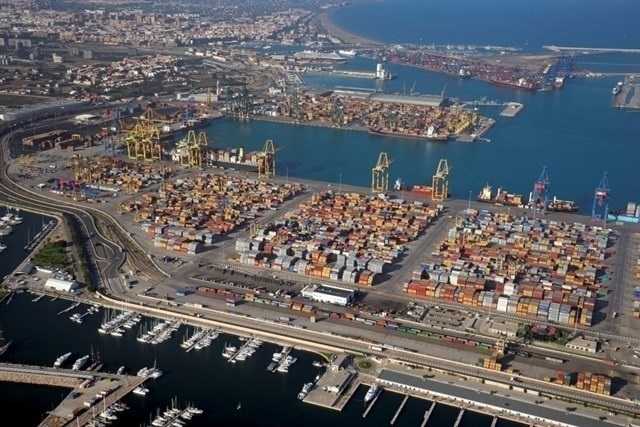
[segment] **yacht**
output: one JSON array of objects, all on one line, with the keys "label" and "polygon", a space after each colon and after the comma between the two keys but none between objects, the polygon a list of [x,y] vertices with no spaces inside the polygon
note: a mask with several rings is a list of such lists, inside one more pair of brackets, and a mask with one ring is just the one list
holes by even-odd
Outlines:
[{"label": "yacht", "polygon": [[299,400],[303,400],[307,395],[313,386],[313,383],[309,382],[304,384],[302,389],[298,394],[298,398]]},{"label": "yacht", "polygon": [[89,355],[86,355],[80,358],[75,361],[72,367],[72,370],[76,371],[81,369],[81,368],[85,366],[85,364],[89,361],[90,357]]},{"label": "yacht", "polygon": [[149,389],[141,386],[137,386],[132,392],[134,394],[141,396],[146,396],[149,391]]},{"label": "yacht", "polygon": [[163,372],[159,369],[155,367],[151,368],[147,371],[147,376],[148,376],[153,379],[155,379],[160,378],[163,374]]},{"label": "yacht", "polygon": [[371,400],[375,398],[379,391],[379,388],[377,384],[373,384],[369,389],[366,394],[364,398],[365,403],[367,403],[371,401]]},{"label": "yacht", "polygon": [[67,360],[71,357],[72,353],[70,352],[68,352],[58,357],[55,361],[53,365],[54,368],[60,368],[64,363]]},{"label": "yacht", "polygon": [[18,225],[22,223],[23,222],[23,218],[17,213],[12,215],[8,222],[12,225]]}]

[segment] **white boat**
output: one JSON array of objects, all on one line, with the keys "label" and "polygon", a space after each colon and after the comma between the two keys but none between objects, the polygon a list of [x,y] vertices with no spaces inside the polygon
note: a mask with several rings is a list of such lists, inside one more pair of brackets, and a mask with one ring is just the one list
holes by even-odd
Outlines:
[{"label": "white boat", "polygon": [[85,364],[89,361],[90,357],[89,355],[86,355],[80,358],[75,361],[72,367],[72,370],[76,371],[81,369],[81,368],[85,366]]},{"label": "white boat", "polygon": [[299,400],[303,400],[307,395],[313,386],[313,383],[309,382],[304,384],[302,389],[298,394],[298,398]]},{"label": "white boat", "polygon": [[379,392],[379,388],[377,384],[373,384],[369,389],[366,394],[364,398],[364,402],[367,403],[374,399]]},{"label": "white boat", "polygon": [[141,386],[137,386],[132,392],[134,394],[141,396],[146,396],[149,391],[149,389]]},{"label": "white boat", "polygon": [[53,365],[53,367],[58,368],[60,368],[64,363],[67,360],[71,357],[72,353],[70,352],[68,352],[58,357],[55,361]]},{"label": "white boat", "polygon": [[125,366],[121,366],[117,371],[116,374],[119,375],[123,375],[125,371]]},{"label": "white boat", "polygon": [[0,252],[1,252],[7,249],[7,246],[1,243],[0,244]]},{"label": "white boat", "polygon": [[155,379],[160,378],[163,374],[163,372],[159,369],[155,367],[149,369],[146,375],[153,379]]},{"label": "white boat", "polygon": [[339,49],[338,54],[344,57],[354,57],[358,54],[357,53],[355,50],[351,49],[349,50],[340,50]]}]

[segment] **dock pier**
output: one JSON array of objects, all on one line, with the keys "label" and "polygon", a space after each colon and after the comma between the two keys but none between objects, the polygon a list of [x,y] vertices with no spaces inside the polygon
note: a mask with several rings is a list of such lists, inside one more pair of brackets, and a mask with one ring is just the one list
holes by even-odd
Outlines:
[{"label": "dock pier", "polygon": [[[0,363],[0,381],[60,387],[72,390],[67,396],[56,408],[51,411],[39,425],[41,427],[50,427],[66,425],[84,426],[94,419],[96,415],[102,412],[101,408],[108,408],[146,381],[146,378],[135,376],[120,375],[90,371],[74,371],[70,369],[66,369],[7,363]],[[90,408],[83,403],[100,394],[104,395],[102,399],[97,400]]]},{"label": "dock pier", "polygon": [[[435,407],[436,403],[437,402],[433,401],[432,402],[429,408],[425,413],[421,427],[425,427],[426,426]],[[496,426],[491,426],[494,427]]]},{"label": "dock pier", "polygon": [[401,413],[406,403],[409,398],[409,395],[407,394],[402,401],[395,414],[391,420],[390,423],[390,425],[394,425],[395,422]]},{"label": "dock pier", "polygon": [[459,427],[460,423],[465,412],[465,409],[463,408],[461,408],[457,418],[455,422],[453,427]]},{"label": "dock pier", "polygon": [[362,418],[366,418],[369,413],[370,412],[377,401],[379,397],[382,393],[382,389],[380,389],[380,390],[372,400],[363,413]]}]

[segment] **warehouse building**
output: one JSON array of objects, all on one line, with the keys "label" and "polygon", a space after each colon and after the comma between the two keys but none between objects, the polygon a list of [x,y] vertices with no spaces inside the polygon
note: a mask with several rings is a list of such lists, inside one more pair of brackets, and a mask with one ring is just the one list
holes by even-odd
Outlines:
[{"label": "warehouse building", "polygon": [[44,287],[58,291],[74,293],[78,290],[79,284],[74,280],[68,280],[52,277],[45,282]]},{"label": "warehouse building", "polygon": [[593,354],[597,353],[598,349],[598,341],[590,340],[586,339],[583,337],[576,337],[576,338],[568,342],[565,346],[569,349],[575,350]]},{"label": "warehouse building", "polygon": [[325,285],[309,285],[303,289],[301,293],[303,297],[305,297],[317,302],[333,304],[343,306],[347,306],[351,304],[355,298],[355,291],[348,289]]}]

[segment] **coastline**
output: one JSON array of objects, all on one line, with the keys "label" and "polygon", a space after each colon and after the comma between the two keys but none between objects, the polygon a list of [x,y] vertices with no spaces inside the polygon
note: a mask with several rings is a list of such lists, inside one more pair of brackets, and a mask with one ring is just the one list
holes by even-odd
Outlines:
[{"label": "coastline", "polygon": [[385,46],[383,42],[367,38],[351,32],[338,25],[331,19],[329,10],[319,14],[317,17],[319,24],[325,29],[327,33],[341,40],[343,44],[357,45],[361,47],[380,47]]}]

